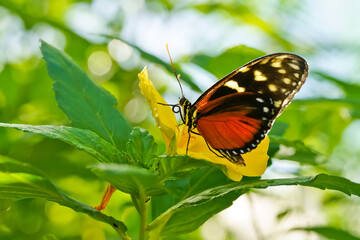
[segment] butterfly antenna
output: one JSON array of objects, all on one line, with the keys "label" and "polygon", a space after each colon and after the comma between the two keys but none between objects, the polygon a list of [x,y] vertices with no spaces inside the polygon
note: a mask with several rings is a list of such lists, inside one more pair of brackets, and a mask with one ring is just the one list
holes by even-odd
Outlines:
[{"label": "butterfly antenna", "polygon": [[166,42],[166,47],[170,60],[173,71],[177,80],[179,84],[182,96],[183,98],[184,96],[184,95],[181,83],[180,82],[180,78],[179,80],[180,73],[179,75],[177,74],[173,64],[171,56],[168,48],[168,44]]}]

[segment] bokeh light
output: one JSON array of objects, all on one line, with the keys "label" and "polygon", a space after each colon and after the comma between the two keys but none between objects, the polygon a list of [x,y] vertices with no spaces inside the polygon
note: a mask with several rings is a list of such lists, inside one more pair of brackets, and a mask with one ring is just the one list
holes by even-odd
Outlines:
[{"label": "bokeh light", "polygon": [[107,74],[110,70],[112,65],[112,62],[109,55],[106,53],[102,51],[96,51],[98,52],[94,52],[89,56],[88,61],[88,67],[91,72],[95,75],[100,76]]}]

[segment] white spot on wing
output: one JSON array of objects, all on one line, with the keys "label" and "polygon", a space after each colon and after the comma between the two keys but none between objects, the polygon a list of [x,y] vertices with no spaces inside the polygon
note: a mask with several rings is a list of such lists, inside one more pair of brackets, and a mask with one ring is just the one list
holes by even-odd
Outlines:
[{"label": "white spot on wing", "polygon": [[263,75],[260,76],[255,76],[254,80],[255,78],[255,81],[266,81],[267,79],[268,78]]},{"label": "white spot on wing", "polygon": [[263,107],[263,111],[266,113],[269,112],[269,108],[267,107]]},{"label": "white spot on wing", "polygon": [[274,102],[274,106],[278,108],[281,106],[282,101],[280,100]]},{"label": "white spot on wing", "polygon": [[296,70],[300,70],[300,69],[299,65],[292,63],[288,63],[288,65],[292,68]]},{"label": "white spot on wing", "polygon": [[268,86],[269,90],[273,92],[277,91],[277,87],[273,84],[269,84]]},{"label": "white spot on wing", "polygon": [[267,77],[262,74],[264,73],[260,72],[262,71],[256,70],[254,72],[254,77],[255,81],[266,81],[267,79]]},{"label": "white spot on wing", "polygon": [[238,92],[244,92],[246,89],[244,87],[240,87],[238,86],[238,82],[233,80],[229,80],[231,81],[227,81],[224,85],[225,86],[232,89],[236,90]]},{"label": "white spot on wing", "polygon": [[292,81],[288,78],[283,78],[283,82],[286,84],[290,84],[291,82]]},{"label": "white spot on wing", "polygon": [[256,98],[256,101],[261,102],[261,103],[265,101],[261,98]]},{"label": "white spot on wing", "polygon": [[280,68],[282,65],[282,61],[276,60],[272,62],[271,65],[272,67],[276,68]]}]

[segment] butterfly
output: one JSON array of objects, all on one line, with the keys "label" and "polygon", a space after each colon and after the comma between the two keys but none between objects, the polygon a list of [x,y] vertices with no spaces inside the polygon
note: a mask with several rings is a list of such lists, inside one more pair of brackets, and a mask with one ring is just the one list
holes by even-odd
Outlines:
[{"label": "butterfly", "polygon": [[246,165],[241,155],[251,151],[262,141],[270,130],[274,121],[290,103],[305,81],[308,74],[308,64],[303,58],[297,55],[289,53],[274,53],[256,59],[235,70],[217,82],[200,96],[193,104],[183,96],[179,99],[179,104],[173,105],[179,107],[178,111],[173,109],[174,112],[180,112],[184,124],[188,126],[188,131],[189,135],[188,144],[189,144],[191,133],[201,135],[206,142],[210,150],[220,157],[224,157],[230,161],[238,165]]}]

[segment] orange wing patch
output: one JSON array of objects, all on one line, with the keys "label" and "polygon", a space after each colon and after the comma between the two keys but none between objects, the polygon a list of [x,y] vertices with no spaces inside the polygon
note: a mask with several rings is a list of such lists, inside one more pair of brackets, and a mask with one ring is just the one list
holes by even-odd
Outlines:
[{"label": "orange wing patch", "polygon": [[198,131],[210,145],[213,149],[240,149],[245,147],[246,145],[254,140],[254,136],[261,130],[261,120],[246,117],[244,113],[240,111],[236,111],[238,112],[225,113],[207,116],[199,119],[197,125],[197,129]]}]

